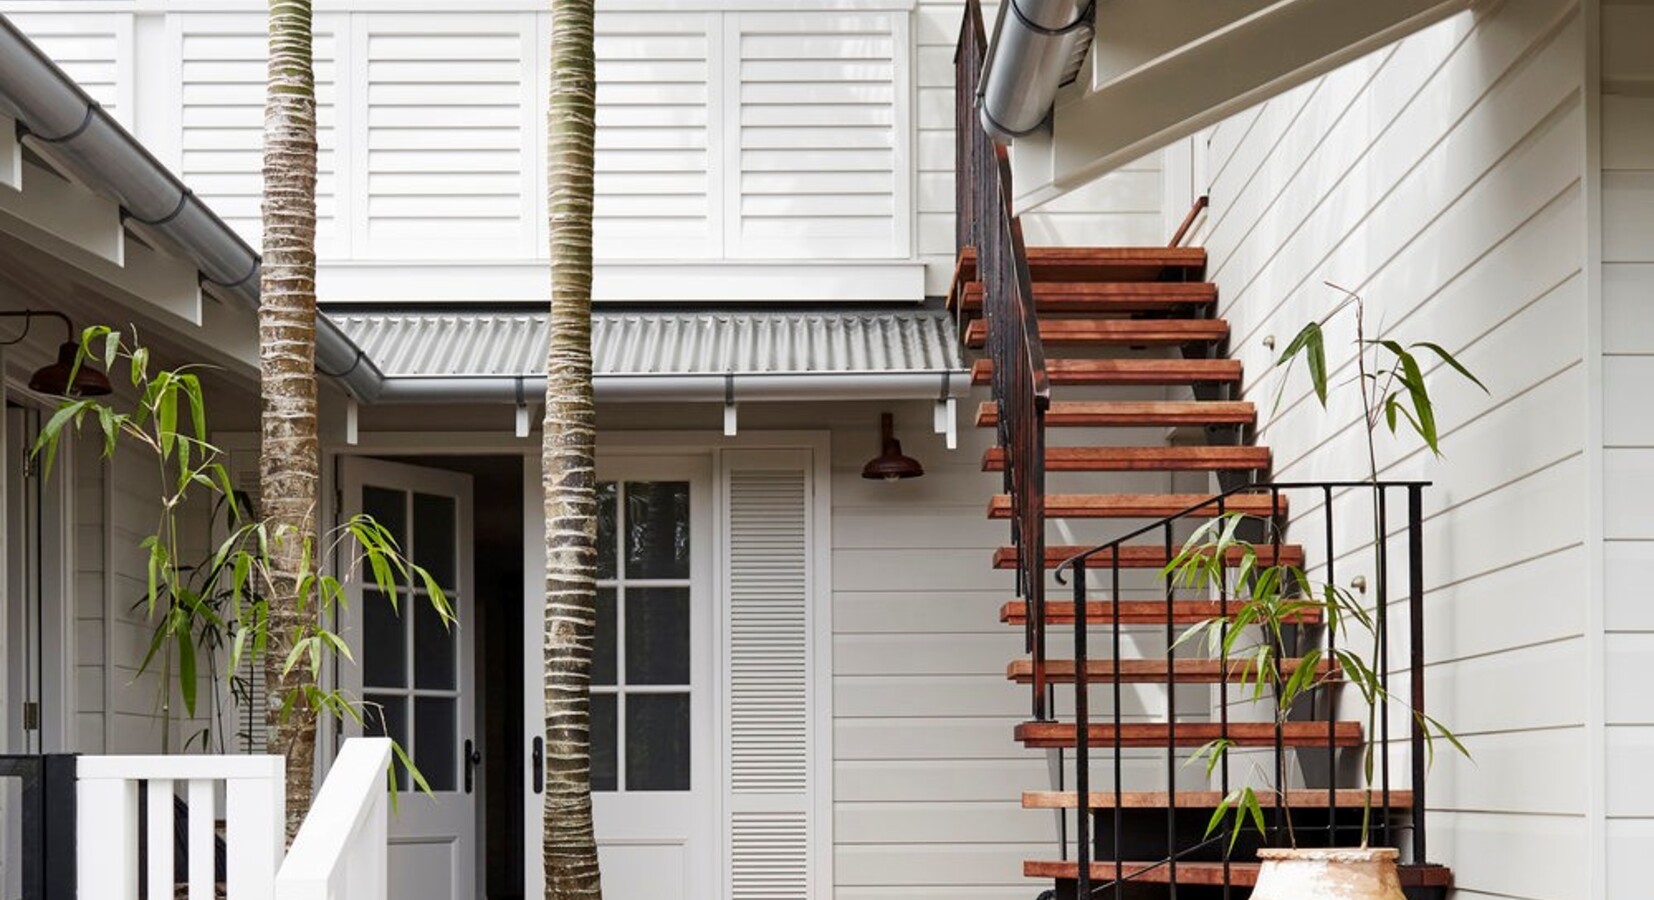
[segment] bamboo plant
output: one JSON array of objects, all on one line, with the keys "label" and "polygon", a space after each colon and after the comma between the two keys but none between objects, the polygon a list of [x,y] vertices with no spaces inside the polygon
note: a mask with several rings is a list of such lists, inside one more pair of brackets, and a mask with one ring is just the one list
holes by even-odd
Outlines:
[{"label": "bamboo plant", "polygon": [[[270,650],[281,646],[279,717],[323,716],[362,724],[369,705],[321,679],[335,657],[355,663],[349,644],[331,625],[348,604],[347,580],[365,576],[393,604],[399,587],[418,581],[446,626],[454,622],[451,607],[434,577],[403,555],[391,533],[367,515],[357,515],[320,535],[320,544],[294,534],[286,525],[250,518],[228,476],[224,452],[210,441],[199,367],[156,368],[148,349],[107,326],[93,326],[83,333],[75,369],[95,358],[111,373],[123,362],[135,399],[126,408],[89,398],[65,397],[42,429],[32,452],[43,458],[48,477],[64,436],[95,424],[106,460],[124,444],[136,448],[156,466],[158,505],[156,530],[140,541],[146,556],[146,592],[140,603],[155,628],[140,672],[160,667],[158,706],[165,724],[164,751],[170,752],[174,680],[185,718],[194,718],[199,704],[200,652],[214,652],[228,637],[231,671],[263,666]],[[298,543],[300,598],[314,598],[299,607],[297,621],[277,635],[271,613],[276,551],[289,541]],[[192,564],[183,522],[185,510],[205,501],[228,510],[227,534],[203,562]],[[394,752],[416,786],[428,791],[428,784],[398,744]],[[339,560],[344,579],[325,570],[329,559]]]},{"label": "bamboo plant", "polygon": [[[1471,755],[1455,734],[1438,720],[1407,706],[1386,690],[1382,674],[1382,627],[1359,597],[1338,585],[1315,582],[1302,567],[1260,564],[1256,545],[1236,536],[1246,516],[1229,513],[1199,527],[1162,571],[1178,588],[1223,591],[1232,587],[1236,597],[1224,615],[1191,626],[1173,646],[1203,641],[1209,653],[1239,662],[1241,687],[1255,700],[1271,699],[1276,724],[1284,724],[1300,704],[1318,692],[1346,683],[1356,688],[1367,708],[1366,733],[1372,736],[1381,707],[1389,703],[1406,707],[1423,734],[1432,763],[1438,737],[1467,758]],[[1354,309],[1356,375],[1351,381],[1358,385],[1369,482],[1374,486],[1374,538],[1382,527],[1377,518],[1379,472],[1377,444],[1381,427],[1395,437],[1404,423],[1437,458],[1441,455],[1439,425],[1421,352],[1434,356],[1441,366],[1486,392],[1486,386],[1438,342],[1367,338],[1366,303],[1359,294],[1328,283],[1341,299],[1327,315],[1304,325],[1274,362],[1282,376],[1276,398],[1277,410],[1291,369],[1300,361],[1324,410],[1330,390],[1324,328],[1330,320],[1347,310]],[[1231,819],[1229,843],[1231,850],[1248,824],[1267,833],[1257,788],[1245,786],[1230,791],[1215,809],[1206,829],[1209,837]],[[1309,646],[1290,667],[1286,664],[1287,629],[1320,619],[1326,626],[1329,649]],[[1372,791],[1378,747],[1369,739],[1362,749],[1364,797],[1360,847],[1369,847],[1373,820]],[[1225,760],[1233,745],[1222,739],[1202,745],[1190,760],[1205,763],[1208,776]],[[1275,772],[1274,786],[1290,844],[1297,846],[1282,771]],[[1262,520],[1267,535],[1278,526],[1271,520]]]}]

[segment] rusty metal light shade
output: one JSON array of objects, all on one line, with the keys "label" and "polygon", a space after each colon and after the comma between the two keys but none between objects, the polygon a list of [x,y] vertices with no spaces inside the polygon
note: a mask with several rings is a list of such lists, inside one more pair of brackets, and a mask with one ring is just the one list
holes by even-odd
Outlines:
[{"label": "rusty metal light shade", "polygon": [[60,344],[57,360],[33,373],[29,381],[29,389],[42,393],[63,396],[92,397],[112,394],[112,386],[106,374],[87,363],[83,363],[77,371],[74,366],[80,346],[71,340]]},{"label": "rusty metal light shade", "polygon": [[881,421],[882,450],[880,455],[869,461],[865,466],[862,473],[863,478],[891,481],[919,477],[924,474],[923,466],[916,460],[902,454],[900,443],[893,437],[893,416],[889,413],[883,413]]}]

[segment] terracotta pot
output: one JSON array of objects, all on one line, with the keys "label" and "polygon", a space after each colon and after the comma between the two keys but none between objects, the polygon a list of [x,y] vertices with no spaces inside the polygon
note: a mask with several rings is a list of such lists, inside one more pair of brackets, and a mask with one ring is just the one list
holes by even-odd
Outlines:
[{"label": "terracotta pot", "polygon": [[1257,883],[1251,895],[1252,900],[1405,900],[1395,866],[1399,852],[1393,848],[1371,848],[1367,849],[1308,849],[1302,850],[1264,849],[1257,852],[1262,864]]}]

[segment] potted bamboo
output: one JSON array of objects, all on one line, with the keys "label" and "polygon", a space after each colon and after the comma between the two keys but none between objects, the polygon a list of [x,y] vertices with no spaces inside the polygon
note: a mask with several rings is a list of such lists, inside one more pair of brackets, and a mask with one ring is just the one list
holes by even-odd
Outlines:
[{"label": "potted bamboo", "polygon": [[[1298,706],[1318,692],[1352,685],[1366,704],[1368,741],[1361,751],[1364,800],[1359,843],[1355,847],[1299,848],[1281,777],[1271,789],[1283,815],[1285,846],[1259,850],[1261,867],[1252,900],[1403,900],[1394,848],[1371,845],[1376,747],[1371,738],[1381,706],[1400,704],[1385,688],[1379,626],[1358,593],[1330,583],[1316,583],[1302,567],[1260,564],[1256,545],[1237,536],[1247,516],[1231,513],[1197,528],[1164,570],[1179,588],[1235,592],[1227,615],[1191,626],[1176,643],[1204,643],[1209,653],[1242,662],[1241,685],[1257,700],[1271,700],[1276,724],[1284,724]],[[1404,421],[1434,455],[1440,456],[1438,424],[1418,350],[1432,355],[1439,365],[1487,391],[1479,380],[1438,343],[1367,339],[1363,298],[1329,283],[1343,298],[1328,315],[1303,327],[1275,362],[1284,374],[1300,359],[1323,409],[1329,392],[1323,325],[1346,309],[1354,309],[1356,336],[1356,378],[1362,406],[1369,480],[1377,497],[1379,478],[1376,443],[1381,426],[1395,436]],[[1228,792],[1207,824],[1208,837],[1228,825],[1230,851],[1247,826],[1268,833],[1259,789],[1249,785]],[[1286,665],[1289,629],[1318,617],[1336,640],[1298,652],[1295,664]],[[1438,737],[1468,758],[1468,750],[1443,723],[1409,707],[1432,755]],[[1231,751],[1227,742],[1218,739],[1198,749],[1190,762],[1204,761],[1209,776]],[[1274,521],[1263,521],[1264,533],[1274,539]]]}]

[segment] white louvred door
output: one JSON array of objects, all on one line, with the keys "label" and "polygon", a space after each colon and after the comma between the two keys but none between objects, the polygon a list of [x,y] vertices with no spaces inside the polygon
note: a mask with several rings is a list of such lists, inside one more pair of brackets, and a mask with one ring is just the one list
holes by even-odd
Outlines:
[{"label": "white louvred door", "polygon": [[724,458],[727,554],[725,597],[726,659],[726,838],[728,850],[728,896],[740,900],[801,900],[816,895],[825,878],[815,865],[814,852],[825,835],[817,805],[817,756],[824,742],[816,732],[816,712],[825,701],[825,668],[816,650],[812,593],[812,502],[810,456],[807,451],[731,451]]}]

